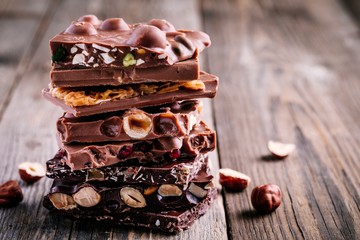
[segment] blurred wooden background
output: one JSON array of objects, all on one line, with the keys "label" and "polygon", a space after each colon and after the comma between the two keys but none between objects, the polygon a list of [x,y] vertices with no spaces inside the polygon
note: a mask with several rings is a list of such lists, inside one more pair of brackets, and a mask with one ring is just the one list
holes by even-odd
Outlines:
[{"label": "blurred wooden background", "polygon": [[[55,121],[61,114],[61,110],[42,99],[40,92],[49,82],[50,57],[48,43],[50,38],[68,26],[71,21],[87,13],[93,13],[101,18],[122,17],[128,22],[146,21],[152,18],[166,18],[178,28],[202,29],[211,36],[212,46],[201,55],[204,69],[220,77],[220,88],[215,101],[206,101],[205,120],[218,131],[218,152],[212,154],[214,174],[220,167],[229,167],[243,172],[253,178],[250,186],[243,192],[234,194],[222,191],[212,209],[189,230],[176,235],[168,235],[148,230],[118,227],[93,221],[82,221],[74,222],[65,218],[51,215],[42,207],[41,200],[50,187],[51,181],[45,178],[31,187],[21,182],[25,199],[18,207],[9,209],[0,209],[0,239],[356,239],[360,237],[360,4],[354,0],[181,0],[83,1],[77,0],[0,0],[0,151],[1,155],[0,182],[12,179],[20,180],[17,171],[17,164],[26,161],[37,161],[43,163],[54,155],[57,149],[55,141]],[[250,194],[253,187],[265,183],[273,183],[279,185],[283,193],[283,204],[271,215],[259,215],[253,209],[250,202]],[[267,140],[277,140],[296,144],[296,151],[285,160],[276,160],[268,156]]]}]

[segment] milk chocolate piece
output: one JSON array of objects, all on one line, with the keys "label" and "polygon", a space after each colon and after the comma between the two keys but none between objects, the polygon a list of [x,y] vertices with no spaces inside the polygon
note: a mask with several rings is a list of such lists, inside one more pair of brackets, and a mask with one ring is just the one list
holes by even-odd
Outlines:
[{"label": "milk chocolate piece", "polygon": [[[161,198],[163,203],[152,211],[146,211],[145,208],[124,206],[125,204],[122,199],[115,195],[122,190],[105,194],[105,192],[101,192],[101,201],[95,207],[78,207],[71,195],[66,195],[69,201],[62,205],[56,201],[62,198],[51,197],[50,194],[44,197],[43,205],[51,211],[60,214],[64,215],[73,219],[95,219],[99,221],[106,221],[114,224],[140,227],[144,227],[167,232],[177,232],[188,229],[198,218],[205,214],[216,197],[218,191],[213,187],[208,187],[206,196],[201,200],[192,194],[188,192],[185,200],[172,204],[172,199],[165,199]],[[147,204],[156,205],[160,202],[157,197],[153,202],[144,198]],[[140,205],[144,199],[133,193],[138,201],[134,204]],[[74,188],[70,187],[65,192],[71,194]],[[56,183],[54,183],[55,187],[52,191],[56,190]],[[182,209],[175,208],[182,206]],[[156,191],[154,194],[159,195]],[[126,190],[131,192],[131,189]],[[50,200],[52,198],[54,203]],[[74,205],[69,206],[70,203]]]},{"label": "milk chocolate piece", "polygon": [[[202,32],[186,30],[176,30],[168,21],[156,19],[151,20],[147,23],[131,24],[127,24],[120,18],[92,21],[82,17],[78,21],[72,22],[67,29],[50,40],[50,45],[52,56],[53,66],[58,69],[90,68],[105,67],[128,68],[143,68],[154,67],[164,65],[171,65],[177,62],[196,57],[202,50],[210,45],[210,40],[208,35]],[[166,25],[171,27],[162,27]]]},{"label": "milk chocolate piece", "polygon": [[60,143],[60,149],[58,153],[66,162],[67,165],[73,170],[79,170],[89,168],[96,168],[108,166],[122,162],[122,163],[151,164],[168,163],[178,159],[189,158],[194,157],[201,153],[204,154],[215,149],[216,141],[216,136],[215,132],[211,130],[202,121],[195,126],[188,136],[180,137],[175,137],[171,138],[167,137],[150,140],[122,142],[101,143],[93,144],[64,144]]},{"label": "milk chocolate piece", "polygon": [[169,103],[171,104],[165,104],[158,107],[154,107],[139,109],[131,109],[110,114],[106,114],[84,117],[76,117],[71,114],[66,113],[57,120],[57,128],[61,141],[65,143],[76,142],[92,142],[115,141],[128,141],[133,140],[124,129],[124,116],[129,122],[129,116],[146,116],[146,118],[150,119],[150,130],[146,136],[141,140],[146,140],[163,137],[181,137],[189,134],[194,125],[199,122],[199,117],[202,107],[201,101],[193,100],[188,100],[188,101]]},{"label": "milk chocolate piece", "polygon": [[125,182],[129,184],[136,183],[141,183],[153,185],[154,184],[162,184],[166,183],[187,185],[196,175],[201,170],[207,173],[207,157],[201,154],[197,156],[189,159],[184,159],[165,164],[161,164],[149,166],[135,165],[125,165],[121,163],[109,166],[98,168],[85,169],[72,171],[70,167],[66,165],[66,160],[57,155],[52,159],[46,162],[47,168],[47,177],[57,179],[65,179],[69,181],[82,182],[100,181],[105,182]]},{"label": "milk chocolate piece", "polygon": [[116,100],[99,101],[97,104],[93,105],[74,106],[66,105],[65,101],[54,96],[50,93],[50,89],[43,89],[43,96],[48,100],[54,104],[60,106],[64,111],[72,114],[77,117],[103,113],[107,112],[111,112],[118,111],[130,108],[139,108],[149,106],[154,106],[172,102],[191,99],[198,98],[213,98],[216,94],[217,89],[218,85],[218,79],[216,76],[202,72],[199,79],[204,85],[206,89],[198,90],[190,90],[181,88],[175,91],[168,92],[164,93],[155,93],[147,95],[141,95],[133,97]]},{"label": "milk chocolate piece", "polygon": [[160,66],[152,68],[130,68],[122,69],[109,67],[107,68],[97,68],[75,69],[67,69],[61,70],[53,68],[50,73],[52,86],[63,87],[73,87],[96,86],[106,85],[117,86],[125,84],[138,83],[158,82],[194,80],[198,79],[200,75],[199,70],[199,65],[197,59],[192,59],[176,63],[170,66]]}]

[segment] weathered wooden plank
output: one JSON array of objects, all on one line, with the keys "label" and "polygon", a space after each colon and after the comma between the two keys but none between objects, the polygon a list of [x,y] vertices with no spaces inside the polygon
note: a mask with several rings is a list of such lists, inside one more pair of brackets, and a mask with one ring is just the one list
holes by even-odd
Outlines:
[{"label": "weathered wooden plank", "polygon": [[[234,239],[290,239],[294,238],[321,239],[355,239],[360,235],[359,190],[359,137],[360,97],[358,93],[360,87],[358,66],[359,62],[360,41],[357,34],[358,30],[351,19],[337,1],[219,1],[203,0],[203,9],[205,29],[212,37],[213,45],[218,46],[209,49],[209,67],[214,74],[218,74],[222,82],[215,104],[216,128],[217,126],[221,166],[237,169],[251,176],[253,181],[248,189],[240,194],[225,194],[225,203],[228,216],[229,232]],[[283,204],[274,214],[264,216],[256,214],[250,204],[250,195],[252,187],[266,183],[274,183],[279,185],[283,192]],[[285,161],[275,161],[267,156],[266,143],[271,139],[297,143],[297,151]]]},{"label": "weathered wooden plank", "polygon": [[[4,167],[0,169],[0,180],[15,179],[19,180],[17,172],[17,165],[24,161],[38,161],[43,163],[56,152],[55,129],[56,118],[61,115],[61,110],[42,99],[40,95],[41,88],[45,87],[49,81],[48,77],[50,57],[48,50],[48,39],[63,29],[74,19],[86,13],[93,13],[103,17],[114,17],[119,16],[123,17],[129,22],[145,21],[152,17],[163,17],[169,19],[178,27],[201,28],[197,1],[168,1],[164,3],[157,1],[134,1],[123,3],[116,1],[109,2],[95,1],[77,1],[69,0],[60,2],[49,26],[45,29],[43,38],[39,39],[39,43],[33,51],[32,58],[28,60],[29,66],[19,78],[16,89],[12,93],[12,97],[0,123],[0,150],[3,154],[5,161]],[[24,202],[17,207],[12,209],[0,210],[0,226],[4,231],[0,231],[0,238],[9,239],[27,239],[29,235],[37,239],[121,239],[125,238],[142,239],[154,238],[159,239],[197,239],[203,237],[222,239],[227,239],[224,213],[221,196],[217,201],[214,207],[189,230],[181,234],[168,236],[161,233],[156,233],[146,230],[137,230],[130,228],[122,228],[93,221],[82,221],[74,222],[68,219],[54,215],[50,215],[47,210],[42,207],[41,202],[42,196],[46,194],[52,182],[48,179],[44,179],[32,186],[22,185],[25,197]],[[204,118],[211,123],[211,109],[209,101],[206,106],[208,113]],[[213,159],[215,167],[219,164],[215,153]],[[184,19],[175,17],[185,10],[186,14],[181,15]],[[139,9],[136,13],[129,9]]]}]

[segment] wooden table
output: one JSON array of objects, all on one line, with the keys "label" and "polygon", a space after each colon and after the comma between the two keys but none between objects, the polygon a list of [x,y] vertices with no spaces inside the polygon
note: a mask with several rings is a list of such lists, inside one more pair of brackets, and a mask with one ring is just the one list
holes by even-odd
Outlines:
[{"label": "wooden table", "polygon": [[[210,239],[360,239],[360,36],[359,32],[360,14],[360,4],[355,1],[319,0],[205,0],[201,1],[183,0],[82,1],[66,0],[1,0],[0,5],[0,147],[2,166],[0,170],[0,182],[12,179],[19,180],[17,165],[25,161],[35,161],[43,163],[54,155],[57,149],[55,141],[55,121],[61,114],[61,110],[42,99],[39,91],[49,83],[50,55],[48,45],[49,39],[68,25],[71,21],[86,13],[93,13],[103,18],[121,16],[129,22],[145,21],[151,18],[166,18],[178,28],[202,29],[212,37],[212,46],[201,55],[204,69],[219,76],[221,81],[217,97],[214,101],[207,101],[204,119],[218,131],[218,152],[211,155],[215,174],[219,166],[232,168],[248,174],[252,179],[249,188],[240,193],[229,193],[222,191],[212,209],[189,230],[175,235],[166,235],[156,232],[117,227],[92,221],[74,221],[49,214],[41,205],[42,197],[49,190],[51,181],[45,178],[32,186],[21,183],[25,199],[19,206],[9,209],[0,209],[0,239]],[[279,184],[283,194],[283,204],[271,215],[259,215],[253,209],[250,202],[250,194],[253,187],[266,183]],[[267,141],[272,139],[296,144],[296,151],[285,160],[276,160],[268,156]]]}]

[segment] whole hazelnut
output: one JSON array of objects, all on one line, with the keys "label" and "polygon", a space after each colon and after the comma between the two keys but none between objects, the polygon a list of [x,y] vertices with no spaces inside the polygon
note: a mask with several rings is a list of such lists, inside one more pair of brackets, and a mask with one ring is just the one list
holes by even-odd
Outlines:
[{"label": "whole hazelnut", "polygon": [[252,192],[251,197],[251,201],[253,206],[258,212],[263,213],[270,213],[276,209],[277,208],[278,208],[281,203],[282,199],[282,195],[279,186],[272,184],[265,184],[267,185],[263,185],[255,187]]}]

